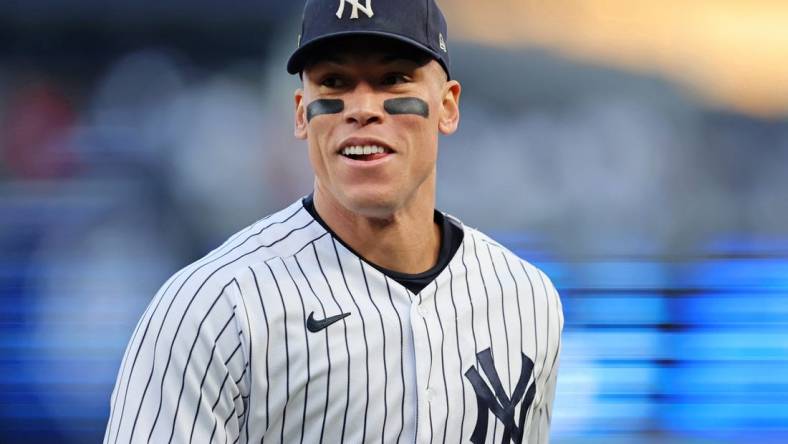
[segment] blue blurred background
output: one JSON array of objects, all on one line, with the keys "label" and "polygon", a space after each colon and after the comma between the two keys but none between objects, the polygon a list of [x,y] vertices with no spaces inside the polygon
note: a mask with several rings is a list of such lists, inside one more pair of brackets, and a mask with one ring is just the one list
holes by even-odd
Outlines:
[{"label": "blue blurred background", "polygon": [[[552,435],[555,443],[693,443],[788,442],[788,4],[780,1],[712,0],[576,0],[441,1],[450,25],[454,76],[464,84],[460,132],[440,142],[438,207],[489,233],[552,276],[562,296],[567,321]],[[141,1],[51,0],[43,2],[0,2],[0,442],[101,442],[109,410],[109,399],[126,343],[149,299],[170,274],[204,254],[240,228],[310,192],[311,174],[304,144],[292,137],[292,93],[299,83],[283,66],[296,41],[302,2],[260,0],[223,3],[200,0]]]}]

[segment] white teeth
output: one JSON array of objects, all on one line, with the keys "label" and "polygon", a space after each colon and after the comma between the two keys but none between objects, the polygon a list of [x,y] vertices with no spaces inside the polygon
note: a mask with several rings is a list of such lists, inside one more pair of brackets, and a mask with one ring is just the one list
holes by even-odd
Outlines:
[{"label": "white teeth", "polygon": [[385,153],[385,149],[383,147],[371,145],[365,146],[349,146],[344,148],[341,153],[344,155],[365,155],[381,153]]}]

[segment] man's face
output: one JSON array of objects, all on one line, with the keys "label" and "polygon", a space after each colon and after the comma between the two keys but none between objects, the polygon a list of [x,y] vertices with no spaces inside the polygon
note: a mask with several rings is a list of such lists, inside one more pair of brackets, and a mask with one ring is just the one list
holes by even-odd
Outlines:
[{"label": "man's face", "polygon": [[[426,63],[411,56],[398,45],[372,45],[354,41],[350,46],[333,45],[349,49],[334,52],[307,66],[303,73],[303,90],[296,91],[296,136],[307,140],[310,160],[316,176],[317,186],[348,210],[370,217],[385,218],[415,199],[434,195],[438,133],[450,134],[456,130],[459,118],[458,103],[461,88],[456,81],[447,81],[445,72],[434,59]],[[365,149],[373,154],[356,154]]]}]

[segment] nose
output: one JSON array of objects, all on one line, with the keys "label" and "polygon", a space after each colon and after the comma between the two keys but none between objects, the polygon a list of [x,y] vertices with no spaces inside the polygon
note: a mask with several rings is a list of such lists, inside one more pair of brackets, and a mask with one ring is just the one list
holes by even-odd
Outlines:
[{"label": "nose", "polygon": [[362,83],[355,88],[351,95],[345,98],[345,121],[353,125],[364,126],[375,123],[380,123],[383,119],[383,107],[382,98],[370,87]]}]

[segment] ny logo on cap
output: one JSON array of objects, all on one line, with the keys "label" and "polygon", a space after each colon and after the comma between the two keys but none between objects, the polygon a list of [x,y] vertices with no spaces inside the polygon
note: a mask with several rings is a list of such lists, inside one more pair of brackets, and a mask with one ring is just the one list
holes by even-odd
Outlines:
[{"label": "ny logo on cap", "polygon": [[345,3],[350,3],[353,8],[351,12],[350,19],[359,19],[358,11],[360,10],[370,18],[372,18],[374,14],[372,10],[371,4],[371,0],[366,0],[365,6],[363,6],[358,2],[361,0],[340,0],[339,8],[336,13],[336,15],[340,20],[343,16],[344,12]]}]

